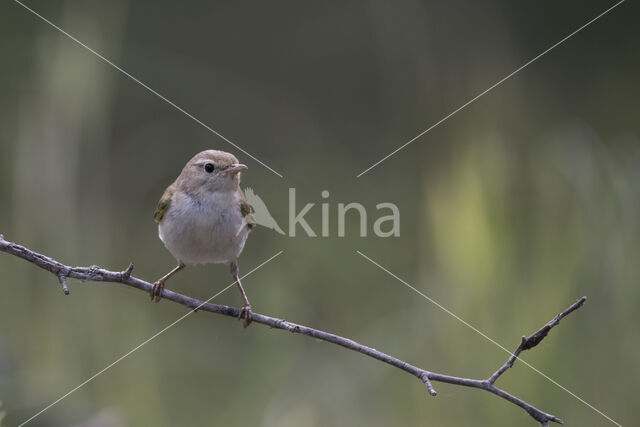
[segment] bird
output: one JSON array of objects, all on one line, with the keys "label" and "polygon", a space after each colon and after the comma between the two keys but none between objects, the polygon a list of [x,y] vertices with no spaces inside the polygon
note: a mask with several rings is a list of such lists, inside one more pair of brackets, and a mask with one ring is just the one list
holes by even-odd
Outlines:
[{"label": "bird", "polygon": [[166,281],[188,265],[227,263],[243,298],[243,305],[239,313],[245,328],[251,323],[251,304],[241,283],[239,273],[238,260],[250,232],[255,226],[254,211],[245,196],[240,186],[240,174],[249,168],[245,165],[240,163],[234,155],[220,150],[206,150],[196,154],[188,161],[175,181],[166,188],[157,205],[153,218],[158,225],[158,234],[161,241],[178,262],[177,266],[152,284],[150,291],[151,300],[160,301]]},{"label": "bird", "polygon": [[254,210],[254,216],[256,224],[268,228],[272,229],[282,235],[286,234],[279,226],[269,211],[261,197],[256,194],[251,187],[245,187],[244,192],[247,199]]}]

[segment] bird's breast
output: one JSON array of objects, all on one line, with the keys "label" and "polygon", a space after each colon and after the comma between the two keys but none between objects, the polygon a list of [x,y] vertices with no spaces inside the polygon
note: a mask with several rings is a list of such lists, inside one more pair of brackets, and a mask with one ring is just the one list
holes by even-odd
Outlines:
[{"label": "bird's breast", "polygon": [[217,197],[210,201],[204,202],[192,198],[185,194],[178,194],[173,202],[165,217],[159,226],[159,236],[169,251],[181,262],[188,264],[211,263],[224,263],[235,259],[240,255],[249,231],[242,215],[233,195]]}]

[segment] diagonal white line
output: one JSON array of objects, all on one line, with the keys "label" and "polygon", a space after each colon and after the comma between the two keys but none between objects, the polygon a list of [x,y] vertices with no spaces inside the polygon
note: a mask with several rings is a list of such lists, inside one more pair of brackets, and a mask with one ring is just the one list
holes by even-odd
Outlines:
[{"label": "diagonal white line", "polygon": [[[49,409],[75,392],[115,365],[175,325],[192,314],[205,304],[209,302],[224,292],[231,287],[236,284],[236,280],[229,285],[199,305],[195,309],[191,309],[186,313],[132,349],[75,387],[26,420],[21,423],[18,427],[22,427]],[[280,251],[251,270],[239,279],[243,279],[251,274],[283,253],[283,251]]]},{"label": "diagonal white line", "polygon": [[132,80],[188,117],[200,125],[231,145],[263,166],[281,178],[284,176],[279,173],[263,162],[202,121],[152,88],[117,65],[64,30],[23,3],[18,0],[13,1],[18,4],[78,44]]},{"label": "diagonal white line", "polygon": [[[457,315],[399,277],[366,255],[359,251],[355,251],[361,256],[406,286],[462,323],[469,328],[510,355],[513,355],[512,352],[461,318]],[[542,376],[596,412],[614,424],[621,427],[623,426],[601,411],[580,397],[527,362],[520,357],[517,357],[517,359],[534,371]]]},{"label": "diagonal white line", "polygon": [[522,70],[574,36],[578,33],[604,16],[623,3],[626,0],[621,0],[609,8],[577,29],[536,56],[483,91],[456,109],[451,112],[429,127],[405,143],[358,174],[356,178],[360,177],[372,169],[429,132],[462,110],[489,92],[509,79]]}]

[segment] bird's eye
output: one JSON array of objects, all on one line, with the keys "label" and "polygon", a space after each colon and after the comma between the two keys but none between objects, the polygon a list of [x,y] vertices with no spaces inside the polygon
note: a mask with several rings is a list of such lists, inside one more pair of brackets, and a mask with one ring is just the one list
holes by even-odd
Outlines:
[{"label": "bird's eye", "polygon": [[205,164],[204,168],[207,173],[212,173],[214,170],[215,169],[214,164],[210,163],[206,163],[208,164]]}]

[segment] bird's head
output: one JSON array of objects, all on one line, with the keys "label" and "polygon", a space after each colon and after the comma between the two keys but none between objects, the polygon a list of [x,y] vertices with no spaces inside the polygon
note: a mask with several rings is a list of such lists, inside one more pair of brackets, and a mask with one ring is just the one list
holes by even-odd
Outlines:
[{"label": "bird's head", "polygon": [[198,194],[204,192],[217,192],[234,191],[239,187],[240,179],[240,173],[248,168],[244,164],[240,164],[235,156],[227,152],[215,150],[206,150],[195,155],[186,165],[183,169],[178,181],[178,185],[185,191],[190,194]]}]

